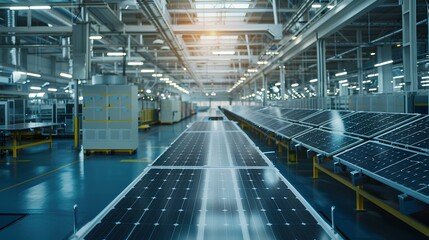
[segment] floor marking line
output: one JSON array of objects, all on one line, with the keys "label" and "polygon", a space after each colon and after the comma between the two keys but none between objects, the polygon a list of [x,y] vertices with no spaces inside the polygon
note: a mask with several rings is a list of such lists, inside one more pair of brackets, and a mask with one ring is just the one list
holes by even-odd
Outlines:
[{"label": "floor marking line", "polygon": [[37,176],[24,181],[13,185],[6,188],[0,190],[0,193],[13,188],[24,184],[37,179],[45,176],[58,171],[62,169],[77,163],[81,160],[77,160],[73,162],[62,166],[60,167],[50,171]]}]

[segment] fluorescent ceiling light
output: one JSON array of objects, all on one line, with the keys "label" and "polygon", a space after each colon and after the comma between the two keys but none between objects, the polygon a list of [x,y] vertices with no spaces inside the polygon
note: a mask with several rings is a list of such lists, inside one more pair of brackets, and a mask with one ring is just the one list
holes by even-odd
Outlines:
[{"label": "fluorescent ceiling light", "polygon": [[423,76],[422,79],[429,79],[429,76]]},{"label": "fluorescent ceiling light", "polygon": [[421,84],[425,83],[429,83],[429,80],[423,80],[425,81],[421,81]]},{"label": "fluorescent ceiling light", "polygon": [[46,10],[51,9],[51,6],[30,6],[29,9],[36,10]]},{"label": "fluorescent ceiling light", "polygon": [[257,61],[257,64],[260,65],[264,65],[268,64],[268,61]]},{"label": "fluorescent ceiling light", "polygon": [[429,87],[429,84],[422,84],[421,86],[425,87]]},{"label": "fluorescent ceiling light", "polygon": [[45,93],[46,92],[40,92],[36,94],[36,97],[44,97]]},{"label": "fluorescent ceiling light", "polygon": [[290,39],[295,40],[297,39],[297,36],[291,36],[293,37]]},{"label": "fluorescent ceiling light", "polygon": [[167,77],[163,77],[165,78],[161,78],[158,80],[163,81],[168,81],[170,79]]},{"label": "fluorescent ceiling light", "polygon": [[124,52],[109,52],[108,51],[107,56],[124,56],[127,54]]},{"label": "fluorescent ceiling light", "polygon": [[339,81],[340,85],[342,83],[345,83],[349,81],[346,79],[343,80],[341,80]]},{"label": "fluorescent ceiling light", "polygon": [[152,77],[162,77],[164,75],[160,74],[152,74]]},{"label": "fluorescent ceiling light", "polygon": [[170,50],[170,47],[165,45],[160,48],[162,50]]},{"label": "fluorescent ceiling light", "polygon": [[90,36],[89,39],[92,40],[101,40],[102,38],[102,36],[96,35],[92,35],[94,36]]},{"label": "fluorescent ceiling light", "polygon": [[35,98],[37,94],[38,93],[29,93],[28,96],[30,98]]},{"label": "fluorescent ceiling light", "polygon": [[343,83],[342,86],[344,87],[349,86],[349,83]]},{"label": "fluorescent ceiling light", "polygon": [[72,77],[72,75],[67,73],[60,73],[61,78],[62,77],[71,79]]},{"label": "fluorescent ceiling light", "polygon": [[30,89],[33,90],[41,90],[41,87],[33,86],[31,86]]},{"label": "fluorescent ceiling light", "polygon": [[393,63],[393,60],[389,60],[387,61],[375,64],[374,67],[378,67]]},{"label": "fluorescent ceiling light", "polygon": [[256,69],[248,69],[249,74],[250,73],[255,73],[259,71]]},{"label": "fluorescent ceiling light", "polygon": [[26,74],[29,76],[38,77],[40,78],[42,76],[39,74],[31,73],[27,72]]},{"label": "fluorescent ceiling light", "polygon": [[149,88],[148,90],[147,88],[146,93],[150,93],[149,94],[152,92]]},{"label": "fluorescent ceiling light", "polygon": [[379,74],[377,73],[373,74],[370,74],[366,76],[369,78],[379,76]]},{"label": "fluorescent ceiling light", "polygon": [[266,55],[278,55],[279,53],[280,52],[274,51],[266,51]]},{"label": "fluorescent ceiling light", "polygon": [[319,3],[315,3],[310,6],[313,8],[320,8],[323,6]]},{"label": "fluorescent ceiling light", "polygon": [[58,90],[55,88],[48,88],[47,90],[52,92],[56,92]]},{"label": "fluorescent ceiling light", "polygon": [[370,55],[373,56],[377,54],[375,52],[371,52]]},{"label": "fluorescent ceiling light", "polygon": [[329,4],[327,7],[329,9],[335,8],[334,7],[334,5]]},{"label": "fluorescent ceiling light", "polygon": [[369,91],[377,91],[377,88],[371,88],[369,89],[367,90]]},{"label": "fluorescent ceiling light", "polygon": [[397,79],[404,78],[404,76],[402,75],[397,76],[393,77],[393,79]]},{"label": "fluorescent ceiling light", "polygon": [[234,55],[235,53],[235,51],[213,51],[212,54],[219,55]]},{"label": "fluorescent ceiling light", "polygon": [[143,62],[139,61],[131,61],[127,63],[129,66],[140,66],[144,64]]},{"label": "fluorescent ceiling light", "polygon": [[292,86],[290,87],[295,87],[299,86],[299,83],[295,83],[290,85]]},{"label": "fluorescent ceiling light", "polygon": [[242,77],[239,79],[245,81],[247,79],[244,77]]},{"label": "fluorescent ceiling light", "polygon": [[399,85],[398,86],[394,86],[395,89],[398,89],[404,87]]},{"label": "fluorescent ceiling light", "polygon": [[309,80],[310,83],[314,83],[318,81],[318,79],[313,79]]},{"label": "fluorescent ceiling light", "polygon": [[146,73],[153,73],[156,71],[153,69],[141,69],[141,71],[139,72]]},{"label": "fluorescent ceiling light", "polygon": [[14,6],[9,8],[11,10],[27,10],[30,8],[27,6]]},{"label": "fluorescent ceiling light", "polygon": [[335,76],[342,76],[347,75],[347,73],[345,70],[344,72],[340,72],[335,74]]},{"label": "fluorescent ceiling light", "polygon": [[282,83],[279,82],[275,83],[275,86],[280,86],[281,84]]}]

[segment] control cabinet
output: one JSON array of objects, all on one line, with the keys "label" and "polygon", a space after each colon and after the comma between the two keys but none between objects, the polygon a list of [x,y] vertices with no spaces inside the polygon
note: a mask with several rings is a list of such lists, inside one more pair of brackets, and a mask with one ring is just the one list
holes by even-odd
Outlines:
[{"label": "control cabinet", "polygon": [[138,146],[138,105],[137,86],[125,85],[92,85],[83,87],[83,116],[82,120],[83,138],[82,142],[84,150],[136,150]]}]

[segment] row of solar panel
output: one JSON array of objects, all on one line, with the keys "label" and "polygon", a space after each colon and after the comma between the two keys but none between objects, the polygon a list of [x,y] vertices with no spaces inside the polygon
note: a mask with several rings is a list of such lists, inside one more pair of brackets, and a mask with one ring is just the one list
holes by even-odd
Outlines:
[{"label": "row of solar panel", "polygon": [[[400,114],[356,112],[334,120],[322,126],[322,128],[338,130],[338,126],[343,126],[343,131],[339,132],[320,129],[311,129],[303,125],[288,123],[288,125],[277,131],[280,135],[285,134],[291,137],[296,142],[307,148],[328,156],[335,155],[334,160],[352,169],[361,171],[363,173],[424,202],[429,203],[429,159],[429,116],[421,116],[413,114]],[[344,135],[340,132],[350,132],[355,129],[354,133],[359,132],[364,136],[375,136],[382,132],[386,133],[375,137],[380,142],[370,141],[362,143],[364,139]],[[318,118],[316,114],[306,119],[313,119]],[[386,132],[392,126],[396,128]]]}]

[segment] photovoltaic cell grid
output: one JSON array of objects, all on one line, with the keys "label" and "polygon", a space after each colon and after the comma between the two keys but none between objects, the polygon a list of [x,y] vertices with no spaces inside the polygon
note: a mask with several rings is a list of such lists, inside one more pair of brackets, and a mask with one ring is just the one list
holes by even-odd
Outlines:
[{"label": "photovoltaic cell grid", "polygon": [[272,119],[271,121],[264,125],[263,124],[263,128],[267,129],[267,130],[275,132],[276,131],[281,128],[282,128],[291,124],[292,123],[283,120],[277,119]]},{"label": "photovoltaic cell grid", "polygon": [[141,179],[89,233],[86,239],[234,239],[245,239],[245,235],[251,239],[326,239],[330,238],[310,213],[283,181],[279,177],[273,169],[258,169],[246,170],[230,169],[226,170],[214,169],[151,169]]},{"label": "photovoltaic cell grid", "polygon": [[341,119],[336,119],[322,126],[323,128],[332,130],[337,131],[345,132],[350,134],[363,137],[370,138],[374,137],[390,129],[406,122],[418,116],[414,114],[379,113],[371,112],[357,112],[349,116],[346,116]]},{"label": "photovoltaic cell grid", "polygon": [[300,122],[307,124],[315,126],[320,126],[328,122],[333,121],[337,121],[341,119],[344,116],[353,112],[349,111],[329,110],[327,110],[316,114],[310,117],[304,119]]},{"label": "photovoltaic cell grid", "polygon": [[365,174],[403,192],[424,202],[429,203],[429,157],[428,155],[407,150],[372,141],[368,142],[346,151],[335,156],[334,159],[345,165],[357,170],[361,170]]},{"label": "photovoltaic cell grid", "polygon": [[[242,132],[225,132],[221,133],[213,132],[196,132],[190,133],[186,132],[155,161],[152,165],[155,166],[197,166],[220,167],[243,166],[268,166],[265,160],[258,153],[254,146]],[[230,146],[232,158],[230,162],[229,159],[227,147]]]},{"label": "photovoltaic cell grid", "polygon": [[236,124],[230,121],[210,121],[204,122],[206,121],[202,122],[195,122],[186,130],[189,132],[198,132],[217,131],[239,131],[239,130],[236,125]]},{"label": "photovoltaic cell grid", "polygon": [[291,139],[298,135],[303,133],[311,129],[311,127],[303,125],[297,124],[291,124],[281,129],[276,132],[279,136],[284,137],[288,139]]},{"label": "photovoltaic cell grid", "polygon": [[429,152],[429,116],[425,116],[425,117],[395,129],[376,138],[376,139],[404,146],[408,148],[412,148],[423,151]]},{"label": "photovoltaic cell grid", "polygon": [[269,108],[265,108],[258,111],[258,112],[263,114],[268,115],[275,117],[280,118],[287,112],[292,111],[292,109],[283,109],[276,107],[271,107]]},{"label": "photovoltaic cell grid", "polygon": [[319,129],[313,129],[309,131],[295,138],[294,137],[294,142],[300,143],[305,147],[325,156],[333,156],[333,155],[357,144],[364,140],[358,138],[345,135],[341,133],[335,132],[330,132]]},{"label": "photovoltaic cell grid", "polygon": [[298,121],[311,115],[316,113],[320,111],[321,110],[305,109],[295,109],[291,111],[285,113],[282,117],[284,119],[295,121]]}]

